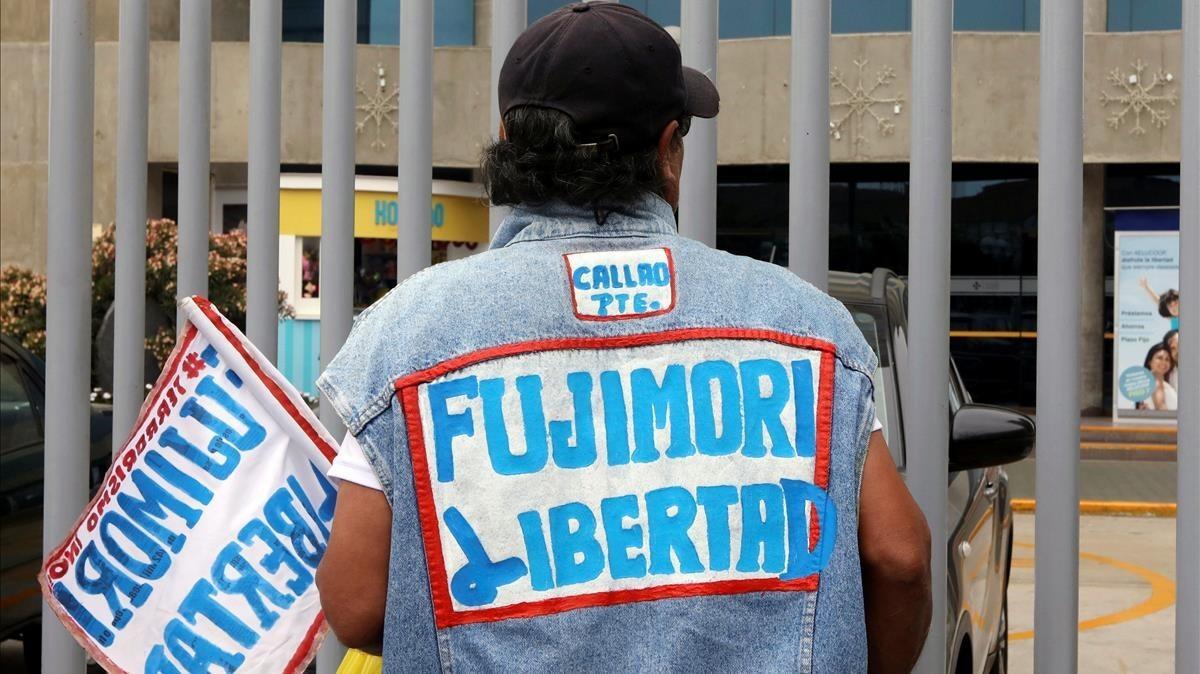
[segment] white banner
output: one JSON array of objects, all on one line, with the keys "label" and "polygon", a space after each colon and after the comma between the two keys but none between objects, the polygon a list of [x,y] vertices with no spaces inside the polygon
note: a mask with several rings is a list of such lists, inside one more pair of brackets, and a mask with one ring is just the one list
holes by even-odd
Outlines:
[{"label": "white banner", "polygon": [[326,549],[336,496],[335,486],[325,479],[336,445],[291,385],[206,299],[192,298],[181,304],[188,325],[142,409],[135,428],[68,538],[48,557],[39,577],[47,602],[92,657],[111,672],[290,672],[302,672],[324,635],[325,625],[314,580],[316,567]]}]

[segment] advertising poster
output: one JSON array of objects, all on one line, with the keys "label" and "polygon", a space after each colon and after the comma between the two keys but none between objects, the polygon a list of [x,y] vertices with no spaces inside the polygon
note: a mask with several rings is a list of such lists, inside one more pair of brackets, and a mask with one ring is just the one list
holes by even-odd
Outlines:
[{"label": "advertising poster", "polygon": [[96,494],[64,542],[48,556],[39,578],[46,601],[88,653],[109,672],[194,672],[223,671],[289,673],[303,671],[323,637],[325,626],[314,581],[316,568],[326,548],[337,492],[326,477],[335,443],[286,380],[207,300],[192,297],[180,305],[188,323],[131,432]]},{"label": "advertising poster", "polygon": [[1114,418],[1175,419],[1178,404],[1179,249],[1178,231],[1153,231],[1123,230],[1118,227],[1115,239],[1113,386]]}]

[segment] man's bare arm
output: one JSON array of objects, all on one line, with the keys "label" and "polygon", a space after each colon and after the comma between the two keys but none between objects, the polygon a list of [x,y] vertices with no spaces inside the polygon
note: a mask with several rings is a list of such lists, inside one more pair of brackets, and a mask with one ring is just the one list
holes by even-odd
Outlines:
[{"label": "man's bare arm", "polygon": [[860,491],[859,539],[868,644],[869,672],[873,674],[909,673],[920,653],[930,625],[932,606],[930,579],[930,532],[923,515],[898,473],[881,431],[871,435]]},{"label": "man's bare arm", "polygon": [[382,492],[345,481],[340,488],[328,547],[317,571],[316,580],[324,613],[329,625],[341,642],[347,646],[378,654],[382,643],[390,553],[391,509]]}]

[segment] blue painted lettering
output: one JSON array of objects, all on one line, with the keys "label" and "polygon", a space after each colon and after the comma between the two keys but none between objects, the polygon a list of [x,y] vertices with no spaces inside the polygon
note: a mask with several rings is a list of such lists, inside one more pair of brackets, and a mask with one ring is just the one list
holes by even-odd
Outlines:
[{"label": "blue painted lettering", "polygon": [[596,519],[590,508],[582,503],[570,502],[548,509],[550,537],[556,573],[556,585],[560,587],[591,581],[600,575],[604,568],[604,555],[596,536]]},{"label": "blue painted lettering", "polygon": [[[229,477],[240,462],[240,455],[232,445],[223,441],[219,436],[212,439],[208,451],[203,451],[184,438],[174,426],[167,426],[158,437],[158,444],[165,448],[170,448],[217,479],[223,480]],[[215,460],[219,455],[223,460]]]},{"label": "blue painted lettering", "polygon": [[[781,478],[780,484],[783,492],[788,523],[788,559],[786,572],[780,576],[783,581],[806,577],[822,570],[828,563],[832,555],[837,535],[837,518],[836,507],[826,491],[808,482]],[[810,550],[808,532],[809,523],[805,515],[805,502],[811,503],[818,518],[820,532],[815,549]]]},{"label": "blue painted lettering", "polygon": [[454,480],[453,439],[458,436],[470,437],[474,435],[474,422],[470,409],[463,412],[450,414],[447,403],[450,398],[465,397],[469,400],[473,399],[480,393],[477,377],[471,376],[464,378],[434,383],[428,387],[434,440],[438,482],[449,482]]},{"label": "blue painted lettering", "polygon": [[481,606],[494,602],[498,594],[498,588],[513,582],[526,575],[528,570],[524,562],[515,556],[494,563],[466,519],[457,508],[451,507],[443,513],[443,520],[467,558],[467,563],[453,575],[450,585],[451,592],[456,600],[467,606]]},{"label": "blue painted lettering", "polygon": [[193,528],[200,518],[201,511],[190,507],[181,500],[170,493],[140,469],[135,469],[131,474],[132,483],[140,493],[141,499],[128,491],[117,494],[117,503],[132,520],[174,552],[179,552],[186,541],[186,535],[168,529],[161,521],[168,517],[167,510],[171,511],[182,520],[187,528]]},{"label": "blue painted lettering", "polygon": [[584,266],[573,270],[572,277],[574,287],[583,290],[590,290],[592,286],[585,281],[584,277],[589,270],[589,267]]},{"label": "blue painted lettering", "polygon": [[548,459],[547,430],[541,398],[541,378],[535,374],[517,377],[516,384],[521,406],[526,444],[524,453],[516,454],[511,451],[503,410],[504,379],[490,379],[479,382],[480,396],[482,400],[485,431],[490,459],[494,470],[500,475],[513,475],[534,473],[545,467]]},{"label": "blue painted lettering", "polygon": [[196,391],[197,395],[209,398],[244,425],[246,430],[240,433],[236,431],[228,424],[200,405],[197,398],[188,398],[181,409],[182,416],[195,418],[224,441],[231,442],[238,450],[245,452],[257,447],[266,438],[266,429],[254,419],[252,415],[228,392],[218,384],[212,376],[206,376],[197,384]]},{"label": "blue painted lettering", "polygon": [[727,571],[730,567],[730,558],[731,540],[729,524],[729,507],[737,503],[739,498],[737,489],[731,485],[701,486],[696,491],[696,501],[704,511],[706,525],[709,556],[709,569],[716,571]]},{"label": "blue painted lettering", "polygon": [[[170,557],[165,549],[160,546],[148,535],[116,510],[109,510],[100,520],[99,531],[101,540],[106,552],[125,568],[140,577],[149,580],[154,580],[162,577],[171,565]],[[137,559],[126,550],[110,532],[113,527],[120,532],[123,538],[130,542],[145,556],[145,561]]]},{"label": "blue painted lettering", "polygon": [[[122,629],[132,617],[132,611],[121,602],[122,595],[134,609],[143,605],[153,591],[150,585],[136,582],[113,564],[101,553],[93,541],[88,543],[81,552],[74,567],[74,577],[80,589],[86,594],[103,596],[112,615],[111,626]],[[96,577],[89,577],[88,572],[89,567],[97,573]]]},{"label": "blue painted lettering", "polygon": [[[196,626],[198,616],[203,616],[214,625],[243,647],[248,648],[256,644],[260,637],[252,628],[216,600],[216,588],[206,579],[200,579],[189,591],[180,604],[178,610],[179,614],[185,618],[190,625]],[[170,649],[170,638],[168,634],[167,641]],[[197,671],[189,667],[187,671]]]},{"label": "blue painted lettering", "polygon": [[114,643],[115,635],[113,631],[109,629],[79,602],[63,582],[52,584],[52,590],[55,598],[82,629],[98,643],[104,646],[110,646]]},{"label": "blue painted lettering", "polygon": [[752,484],[742,486],[741,491],[742,532],[740,553],[736,568],[740,572],[752,573],[761,570],[770,573],[781,573],[784,569],[785,557],[784,532],[785,524],[782,489],[777,484]]},{"label": "blue painted lettering", "polygon": [[[763,457],[768,447],[764,442],[764,428],[771,441],[771,454],[778,457],[793,457],[795,453],[782,422],[782,413],[790,396],[787,371],[778,361],[766,359],[745,360],[740,364],[745,412],[745,442],[743,454],[752,457]],[[763,378],[769,381],[770,393],[764,393]]]},{"label": "blue painted lettering", "polygon": [[196,479],[179,469],[156,450],[149,450],[144,456],[144,460],[148,467],[160,476],[169,484],[185,494],[194,501],[203,504],[210,503],[214,493]]},{"label": "blue painted lettering", "polygon": [[607,459],[608,465],[623,465],[630,463],[630,454],[628,432],[628,417],[622,383],[619,373],[615,371],[605,371],[600,374],[601,391],[603,402]]},{"label": "blue painted lettering", "polygon": [[597,315],[601,316],[605,316],[609,315],[609,306],[613,303],[614,299],[613,295],[608,293],[599,293],[591,296],[591,300],[598,302]]},{"label": "blue painted lettering", "polygon": [[[164,642],[166,650],[181,664],[185,672],[210,672],[212,666],[216,666],[228,672],[235,672],[245,661],[245,655],[226,652],[177,619],[172,619],[164,631]],[[155,646],[147,660],[147,670],[153,667],[161,667],[166,660],[162,652],[162,646]]]},{"label": "blue painted lettering", "polygon": [[666,367],[661,384],[657,382],[653,372],[647,368],[637,368],[631,374],[631,386],[635,448],[632,458],[634,462],[650,462],[660,458],[655,442],[655,428],[662,429],[670,425],[670,444],[666,452],[667,456],[674,458],[690,456],[696,452],[691,437],[685,370],[682,365],[674,364]]},{"label": "blue painted lettering", "polygon": [[631,558],[628,553],[629,549],[640,549],[644,545],[642,525],[636,524],[625,527],[625,517],[636,520],[639,515],[639,508],[636,496],[630,495],[606,498],[600,502],[601,515],[606,537],[610,575],[615,579],[645,577],[647,570],[645,554],[639,553]]},{"label": "blue painted lettering", "polygon": [[540,515],[534,511],[521,512],[517,517],[525,544],[532,589],[539,591],[549,590],[554,587],[552,572]]},{"label": "blue painted lettering", "polygon": [[[277,621],[280,614],[267,606],[264,598],[278,608],[286,609],[293,604],[295,597],[278,590],[268,580],[261,576],[241,553],[242,546],[234,541],[225,546],[218,554],[211,568],[211,573],[215,586],[224,593],[243,596],[264,630],[270,629]],[[231,570],[236,573],[233,577],[229,576]]]},{"label": "blue painted lettering", "polygon": [[[558,420],[550,422],[548,428],[553,450],[554,463],[561,468],[581,468],[593,464],[596,459],[596,447],[593,415],[591,406],[592,380],[590,373],[584,372],[572,372],[567,375],[567,387],[572,395],[575,422]],[[572,445],[570,439],[574,429],[575,441]]]},{"label": "blue painted lettering", "polygon": [[[712,360],[697,364],[691,372],[691,385],[695,419],[696,447],[701,454],[719,456],[733,453],[741,446],[743,435],[743,423],[741,397],[737,379],[737,370],[728,361]],[[713,400],[714,386],[720,400],[721,420],[721,432],[718,436]]]},{"label": "blue painted lettering", "polygon": [[315,568],[319,563],[325,551],[325,544],[308,525],[295,507],[292,495],[286,487],[280,487],[267,501],[263,510],[264,518],[272,529],[282,536],[291,540],[292,546],[299,558],[311,568]]},{"label": "blue painted lettering", "polygon": [[302,594],[312,585],[314,578],[308,568],[280,541],[276,535],[262,520],[253,519],[238,532],[238,540],[249,547],[256,539],[266,544],[270,551],[260,558],[259,562],[270,574],[277,574],[281,566],[287,566],[294,576],[284,583],[290,591],[297,596]]},{"label": "blue painted lettering", "polygon": [[608,267],[603,265],[597,265],[591,269],[593,287],[596,289],[610,289],[612,286]]},{"label": "blue painted lettering", "polygon": [[677,572],[671,553],[679,560],[679,573],[698,573],[704,570],[689,532],[697,513],[696,503],[689,491],[681,487],[667,487],[646,492],[645,496],[648,526],[650,561],[649,570],[652,575],[671,574]]},{"label": "blue painted lettering", "polygon": [[655,281],[658,286],[663,287],[670,285],[671,281],[671,271],[668,264],[665,262],[658,262],[654,264],[653,271]]}]

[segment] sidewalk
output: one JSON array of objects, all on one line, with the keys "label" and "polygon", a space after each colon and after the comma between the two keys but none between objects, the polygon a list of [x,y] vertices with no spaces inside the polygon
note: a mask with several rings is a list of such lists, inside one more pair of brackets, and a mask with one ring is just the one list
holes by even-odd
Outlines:
[{"label": "sidewalk", "polygon": [[[1176,467],[1175,461],[1121,460],[1089,460],[1085,458],[1079,464],[1079,499],[1090,501],[1110,501],[1175,503],[1177,490]],[[1005,467],[1008,473],[1011,494],[1014,499],[1031,499],[1035,497],[1035,460],[1031,458]]]},{"label": "sidewalk", "polygon": [[[1079,671],[1091,674],[1169,674],[1173,671],[1175,568],[1175,520],[1085,516],[1080,519]],[[1033,671],[1034,611],[1035,518],[1029,514],[1017,514],[1014,523],[1013,567],[1009,590],[1010,649],[1009,673],[1024,674]]]},{"label": "sidewalk", "polygon": [[[1176,502],[1176,430],[1173,424],[1153,424],[1115,423],[1109,418],[1083,418],[1080,427],[1079,499],[1085,501],[1172,504]],[[1035,495],[1035,456],[1005,467],[1009,475],[1011,495],[1015,499],[1033,499]]]}]

